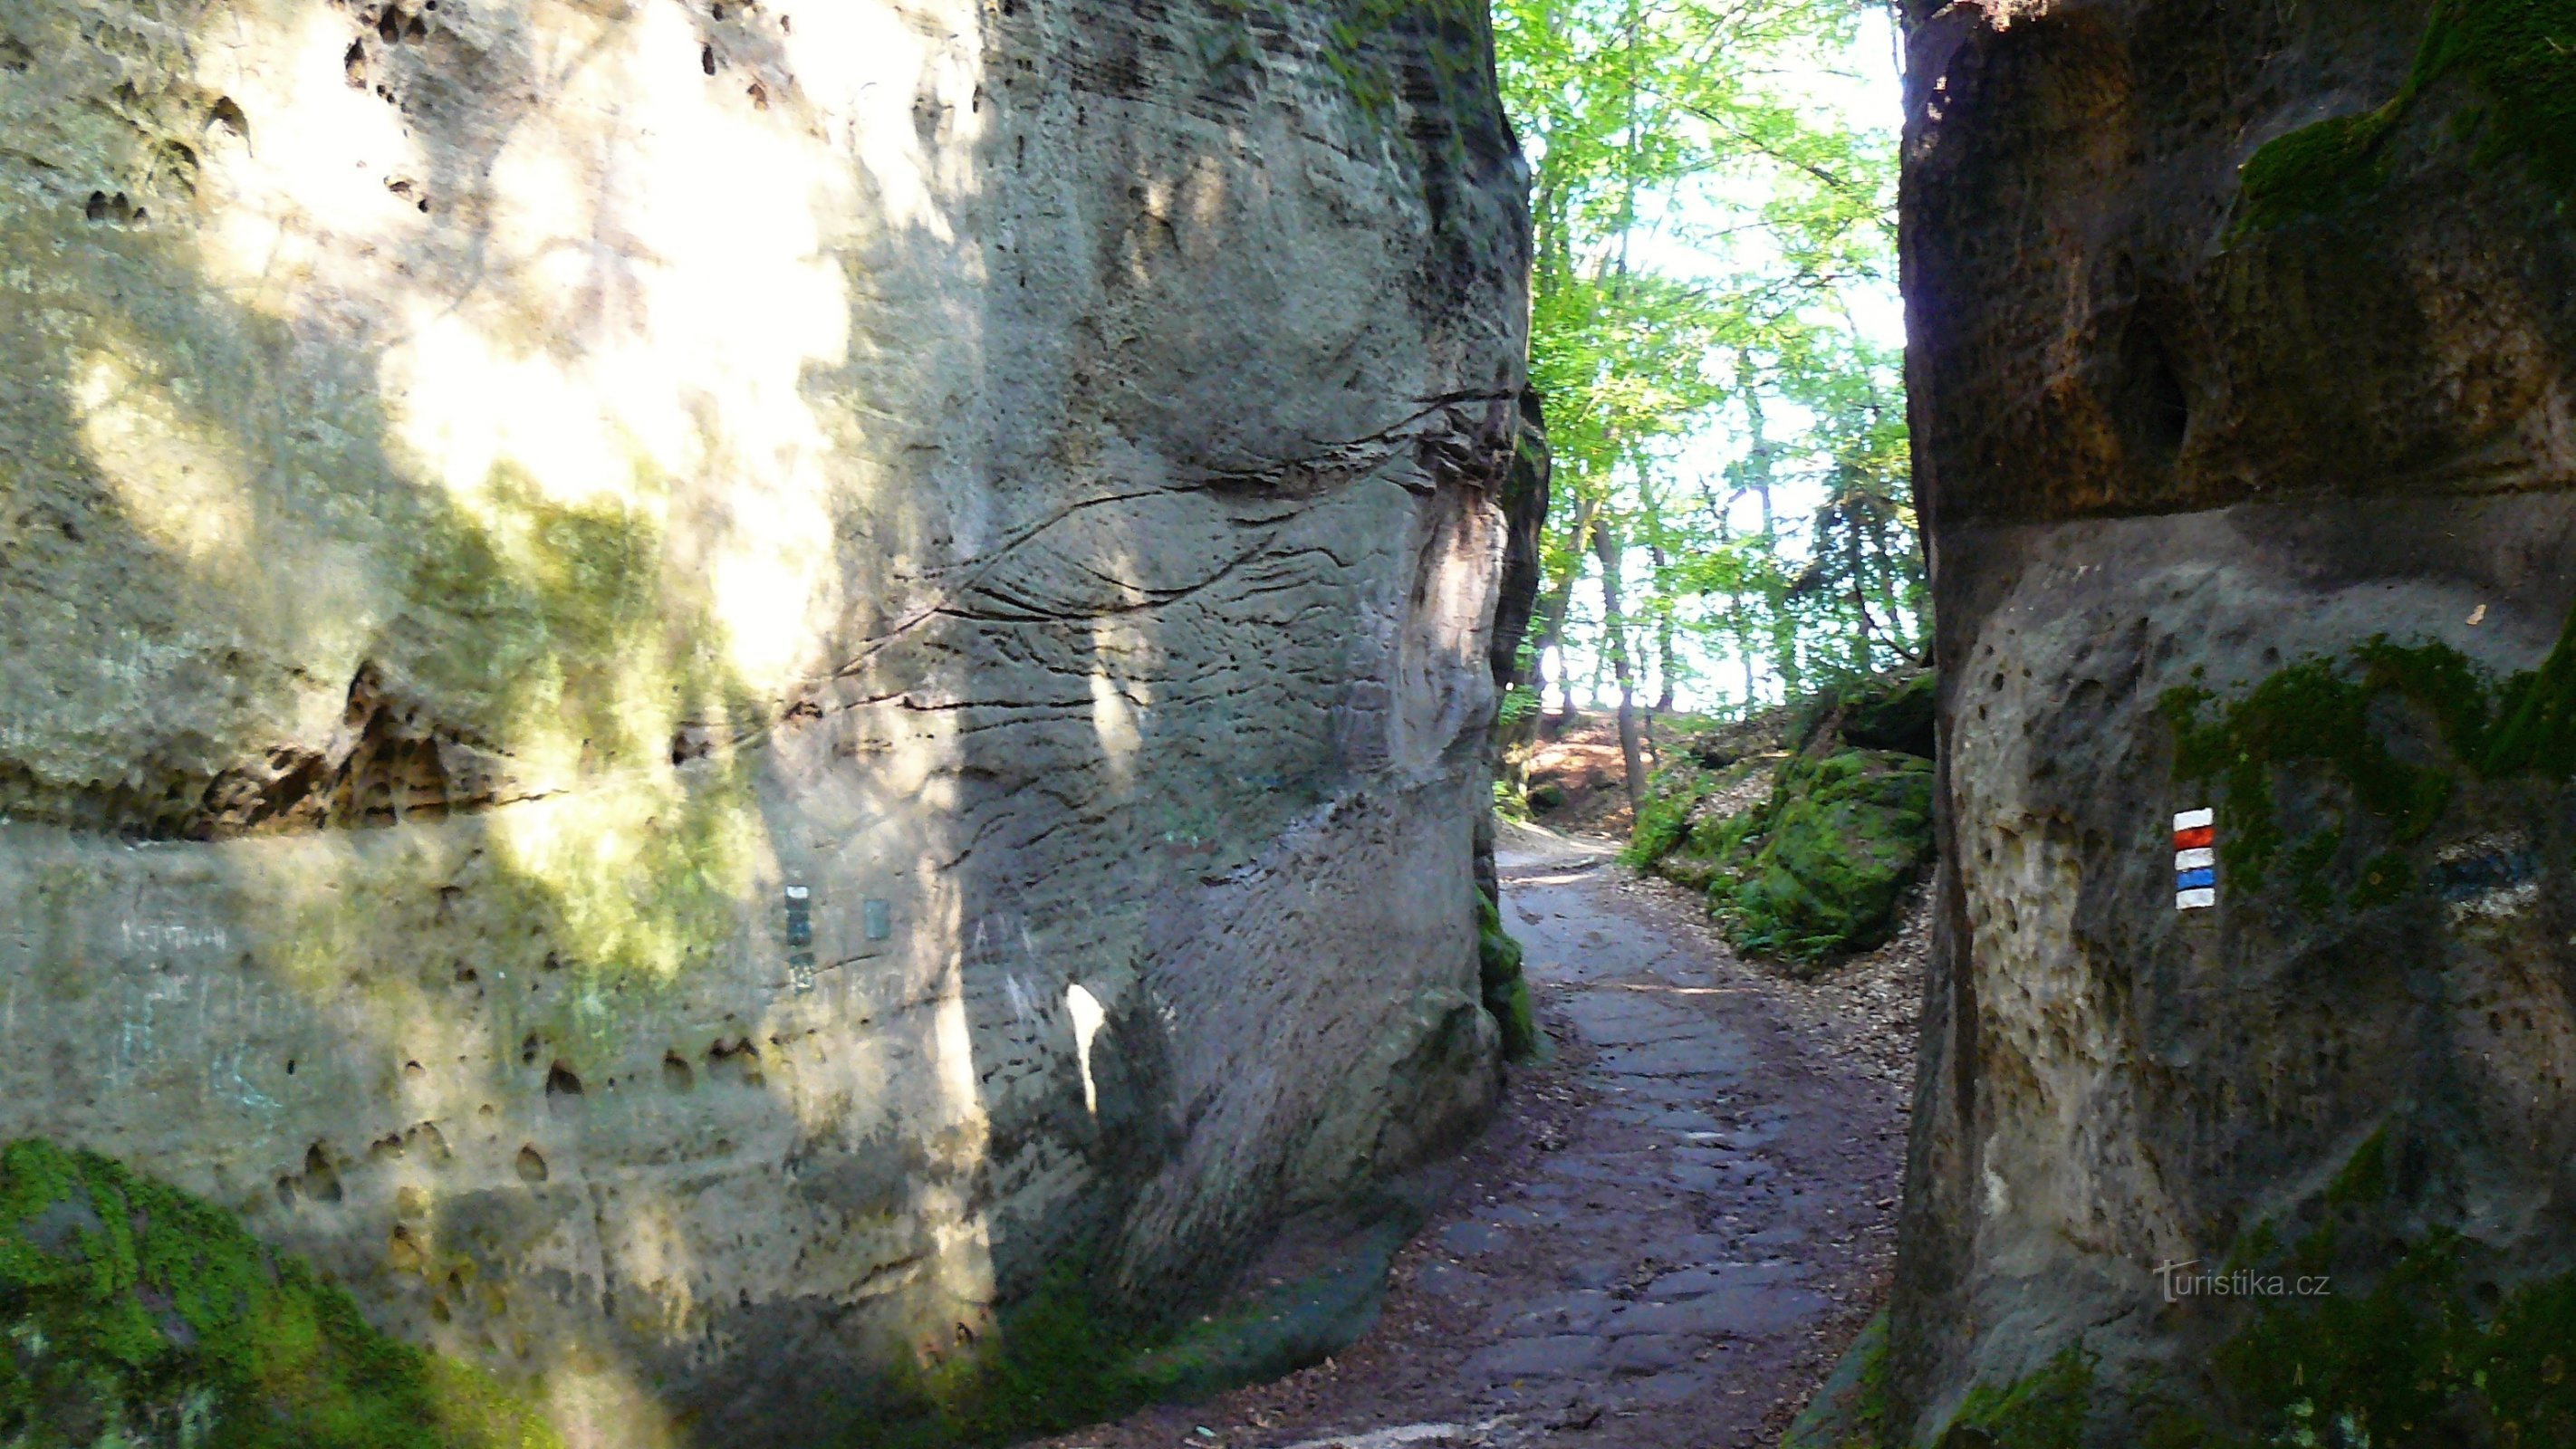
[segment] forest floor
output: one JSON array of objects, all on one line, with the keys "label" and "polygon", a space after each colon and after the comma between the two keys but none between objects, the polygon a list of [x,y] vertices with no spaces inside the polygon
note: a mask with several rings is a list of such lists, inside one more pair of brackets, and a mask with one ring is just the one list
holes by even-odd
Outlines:
[{"label": "forest floor", "polygon": [[1897,940],[1813,982],[1794,981],[1738,959],[1709,926],[1696,896],[1618,865],[1611,842],[1506,827],[1501,863],[1506,926],[1523,942],[1541,1021],[1558,1048],[1548,1064],[1513,1069],[1497,1120],[1451,1167],[1448,1198],[1397,1259],[1376,1326],[1338,1357],[1283,1379],[1044,1441],[1057,1449],[1218,1449],[1570,1446],[1628,1449],[1768,1449],[1884,1298],[1892,1253],[1925,932],[1919,905]]},{"label": "forest floor", "polygon": [[[1631,814],[1626,795],[1624,759],[1614,714],[1590,711],[1563,725],[1550,718],[1539,739],[1521,747],[1520,764],[1526,785],[1543,800],[1532,812],[1548,829],[1574,836],[1602,836],[1625,840],[1631,829]],[[1641,743],[1649,777],[1664,764],[1666,753],[1677,741],[1714,723],[1704,715],[1640,713]]]}]

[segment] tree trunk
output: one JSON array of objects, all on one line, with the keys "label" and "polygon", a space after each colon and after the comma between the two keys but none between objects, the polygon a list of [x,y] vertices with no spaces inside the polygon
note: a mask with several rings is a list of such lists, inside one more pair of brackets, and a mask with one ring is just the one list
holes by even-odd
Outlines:
[{"label": "tree trunk", "polygon": [[1557,652],[1563,695],[1563,711],[1558,722],[1560,727],[1571,723],[1575,715],[1572,667],[1562,656],[1563,633],[1584,557],[1599,513],[1600,499],[1588,494],[1578,494],[1576,513],[1570,529],[1570,559],[1564,575],[1551,590],[1542,607],[1538,665],[1534,668],[1534,687],[1544,709],[1544,657],[1550,651]]},{"label": "tree trunk", "polygon": [[1558,728],[1574,723],[1574,665],[1566,661],[1566,615],[1574,604],[1574,586],[1584,575],[1584,549],[1592,545],[1592,523],[1599,517],[1603,502],[1584,493],[1574,500],[1574,526],[1568,536],[1574,541],[1564,579],[1557,580],[1540,615],[1538,646],[1539,663],[1534,676],[1541,708],[1547,708],[1546,655],[1556,650],[1556,676],[1567,694],[1564,715],[1558,715]]},{"label": "tree trunk", "polygon": [[[1773,495],[1773,444],[1768,440],[1763,406],[1748,365],[1741,372],[1750,436],[1746,476],[1759,501],[1764,548],[1776,561],[1778,552]],[[1796,623],[1787,610],[1785,596],[1771,598],[1772,666],[1782,685],[1784,703],[1796,695],[1801,678],[1797,657]]]},{"label": "tree trunk", "polygon": [[1658,693],[1651,714],[1669,714],[1675,707],[1678,668],[1676,639],[1670,602],[1665,592],[1669,559],[1665,544],[1665,532],[1651,475],[1640,469],[1641,514],[1653,572],[1649,596],[1656,629]]},{"label": "tree trunk", "polygon": [[1617,720],[1625,773],[1626,792],[1633,818],[1641,811],[1645,779],[1642,747],[1636,719],[1633,676],[1626,640],[1621,604],[1619,546],[1612,529],[1604,525],[1596,530],[1594,540],[1602,577],[1605,650],[1619,689]]}]

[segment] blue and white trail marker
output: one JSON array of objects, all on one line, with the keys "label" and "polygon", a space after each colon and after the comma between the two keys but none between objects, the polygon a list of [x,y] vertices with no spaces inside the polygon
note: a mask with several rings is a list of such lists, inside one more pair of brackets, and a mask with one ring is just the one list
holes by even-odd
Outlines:
[{"label": "blue and white trail marker", "polygon": [[2178,812],[2174,817],[2176,907],[2178,911],[2215,906],[2214,814],[2210,808]]}]

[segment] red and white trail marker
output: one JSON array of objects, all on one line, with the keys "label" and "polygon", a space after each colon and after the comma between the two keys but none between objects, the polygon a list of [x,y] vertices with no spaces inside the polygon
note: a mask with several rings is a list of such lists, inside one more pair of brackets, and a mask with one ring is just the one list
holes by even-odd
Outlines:
[{"label": "red and white trail marker", "polygon": [[2178,911],[2215,906],[2214,818],[2212,809],[2202,808],[2175,813],[2174,820],[2176,907]]}]

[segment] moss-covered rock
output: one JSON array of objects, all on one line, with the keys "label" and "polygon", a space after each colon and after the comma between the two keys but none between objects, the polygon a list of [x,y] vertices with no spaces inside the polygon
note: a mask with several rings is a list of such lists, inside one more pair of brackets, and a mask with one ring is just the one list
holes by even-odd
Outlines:
[{"label": "moss-covered rock", "polygon": [[0,1327],[9,1341],[0,1355],[0,1442],[21,1449],[108,1445],[326,1449],[537,1449],[560,1442],[540,1418],[483,1373],[389,1339],[366,1324],[346,1292],[319,1280],[308,1263],[261,1246],[224,1211],[94,1154],[25,1139],[0,1148]]},{"label": "moss-covered rock", "polygon": [[1717,826],[1724,854],[1709,887],[1712,905],[1738,947],[1809,963],[1877,945],[1893,933],[1899,896],[1918,876],[1931,854],[1932,771],[1928,760],[1890,751],[1846,750],[1818,759],[1798,759],[1785,768],[1758,817]]},{"label": "moss-covered rock", "polygon": [[[1897,901],[1930,860],[1931,745],[1936,676],[1921,672],[1847,680],[1763,717],[1759,730],[1685,748],[1680,761],[1651,780],[1624,858],[1709,896],[1712,909],[1739,948],[1810,964],[1880,944],[1894,930]],[[1738,750],[1768,741],[1767,754]]]},{"label": "moss-covered rock", "polygon": [[1846,742],[1864,748],[1890,750],[1928,758],[1933,756],[1935,736],[1936,675],[1927,669],[1906,675],[1874,678],[1863,682],[1866,687],[1845,689],[1838,728]]},{"label": "moss-covered rock", "polygon": [[1779,1449],[1878,1449],[1885,1437],[1885,1373],[1889,1321],[1883,1312],[1866,1324],[1804,1409],[1785,1433]]},{"label": "moss-covered rock", "polygon": [[[1935,1442],[1939,1449],[2070,1449],[2090,1445],[2141,1445],[2148,1449],[2271,1449],[2275,1446],[2371,1446],[2375,1449],[2445,1449],[2576,1444],[2576,1274],[2545,1274],[2501,1291],[2466,1239],[2444,1229],[2406,1230],[2408,1184],[2391,1172],[2384,1130],[2358,1147],[2338,1176],[2285,1223],[2267,1220],[2246,1233],[2216,1269],[2229,1291],[2185,1296],[2199,1310],[2237,1305],[2230,1328],[2195,1352],[2209,1388],[2153,1373],[2098,1374],[2099,1356],[2078,1341],[2023,1378],[1974,1387]],[[1881,1449],[1880,1432],[1850,1443]]]},{"label": "moss-covered rock", "polygon": [[1477,896],[1479,927],[1480,982],[1483,1003],[1500,1027],[1506,1057],[1517,1062],[1539,1056],[1544,1040],[1536,1028],[1531,997],[1523,971],[1524,955],[1519,943],[1504,930],[1497,903],[1480,891]]},{"label": "moss-covered rock", "polygon": [[1424,1224],[1435,1199],[1421,1185],[1389,1185],[1304,1228],[1321,1239],[1311,1269],[1229,1300],[1203,1316],[1152,1318],[1120,1305],[1098,1280],[1093,1245],[1072,1250],[1025,1299],[1004,1312],[994,1333],[934,1362],[910,1362],[900,1370],[878,1415],[860,1434],[835,1441],[852,1449],[984,1449],[1119,1418],[1149,1404],[1193,1401],[1295,1372],[1345,1349],[1375,1325],[1395,1255]]},{"label": "moss-covered rock", "polygon": [[2374,110],[2329,118],[2276,137],[2247,160],[2241,172],[2240,229],[2267,230],[2339,210],[2373,195],[2388,177],[2388,141],[2411,109],[2447,77],[2465,81],[2489,104],[2463,114],[2459,134],[2475,138],[2475,159],[2483,165],[2518,156],[2541,181],[2563,194],[2576,194],[2576,0],[2446,0],[2435,6],[2413,66],[2397,94]]}]

